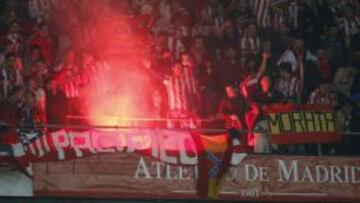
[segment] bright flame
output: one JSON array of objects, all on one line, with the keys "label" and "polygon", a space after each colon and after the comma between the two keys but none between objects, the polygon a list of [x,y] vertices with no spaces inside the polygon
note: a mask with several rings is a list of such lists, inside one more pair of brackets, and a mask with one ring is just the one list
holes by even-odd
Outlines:
[{"label": "bright flame", "polygon": [[90,87],[86,94],[88,99],[88,114],[91,124],[96,125],[109,125],[130,126],[135,122],[129,119],[146,117],[149,113],[147,102],[148,104],[149,98],[145,95],[150,91],[148,79],[145,72],[140,68],[136,68],[134,61],[128,61],[128,63],[133,63],[132,67],[118,62],[111,62],[108,69],[96,74],[99,79],[99,84],[95,87]]},{"label": "bright flame", "polygon": [[[74,49],[79,50],[88,50],[96,54],[99,64],[105,63],[108,65],[103,67],[94,74],[94,79],[98,82],[96,85],[85,87],[85,99],[82,105],[92,125],[127,125],[131,123],[130,121],[122,120],[131,117],[143,117],[148,115],[148,103],[151,99],[147,96],[152,90],[147,74],[143,67],[142,62],[147,51],[144,43],[147,35],[136,28],[134,20],[121,13],[114,4],[112,4],[107,1],[88,0],[86,1],[77,1],[77,4],[71,1],[62,1],[55,16],[58,20],[58,25],[71,34],[74,42]],[[69,23],[63,20],[68,18],[73,20]],[[75,31],[73,27],[79,27]]]},{"label": "bright flame", "polygon": [[120,97],[116,98],[112,98],[109,100],[102,100],[98,103],[92,104],[89,110],[89,112],[90,122],[95,125],[115,126],[118,125],[123,126],[127,126],[131,124],[132,123],[128,120],[124,120],[131,117],[130,116],[134,114],[132,113],[134,110],[132,107],[130,100],[130,98],[123,97]]}]

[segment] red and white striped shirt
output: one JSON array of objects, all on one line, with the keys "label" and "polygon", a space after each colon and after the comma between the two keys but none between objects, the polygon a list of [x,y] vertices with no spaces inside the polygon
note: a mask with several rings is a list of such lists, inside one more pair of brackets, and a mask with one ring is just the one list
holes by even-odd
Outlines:
[{"label": "red and white striped shirt", "polygon": [[172,54],[175,59],[179,59],[182,52],[185,51],[185,47],[184,44],[180,38],[172,37],[174,36],[169,36],[167,40],[168,48]]},{"label": "red and white striped shirt", "polygon": [[281,26],[286,22],[286,19],[283,13],[277,12],[275,13],[274,14],[271,19],[271,22],[273,30],[278,31],[280,31]]},{"label": "red and white striped shirt", "polygon": [[259,53],[259,52],[261,48],[261,44],[259,36],[253,37],[248,35],[244,35],[241,39],[240,43],[240,47],[243,53],[244,51],[249,52],[255,54]]},{"label": "red and white striped shirt", "polygon": [[311,104],[322,104],[331,105],[335,107],[337,104],[337,95],[331,92],[326,94],[320,93],[322,92],[318,89],[315,89],[310,95],[308,103]]},{"label": "red and white striped shirt", "polygon": [[183,73],[186,86],[186,89],[188,93],[193,94],[197,94],[197,87],[196,80],[194,74],[193,68],[188,66],[183,66]]},{"label": "red and white striped shirt", "polygon": [[360,17],[356,16],[354,16],[354,17],[350,19],[348,18],[343,18],[341,23],[340,26],[340,27],[344,29],[345,35],[346,36],[353,36],[359,33],[360,31]]},{"label": "red and white striped shirt", "polygon": [[76,78],[72,79],[69,81],[61,85],[61,89],[62,89],[66,96],[66,98],[75,98],[79,97],[79,81],[77,76]]},{"label": "red and white striped shirt", "polygon": [[292,77],[289,79],[280,79],[275,87],[277,91],[278,91],[281,93],[285,100],[289,100],[300,97],[301,91],[301,83],[296,77]]},{"label": "red and white striped shirt", "polygon": [[4,67],[1,71],[1,77],[4,79],[0,80],[1,89],[0,94],[1,95],[5,97],[8,97],[13,87],[17,86],[21,86],[23,83],[23,78],[20,70],[19,69],[13,70],[8,70],[5,68]]},{"label": "red and white striped shirt", "polygon": [[172,117],[181,117],[189,112],[188,97],[188,95],[186,81],[183,73],[179,76],[171,76],[166,80],[163,82],[165,83],[168,96],[168,99],[169,111]]},{"label": "red and white striped shirt", "polygon": [[257,24],[260,27],[270,27],[270,8],[269,10],[270,4],[270,0],[252,0],[251,2],[250,0],[251,6],[251,7],[256,18]]},{"label": "red and white striped shirt", "polygon": [[63,69],[62,71],[56,78],[53,82],[54,87],[55,86],[59,86],[66,96],[68,98],[74,98],[79,97],[79,84],[81,83],[82,79],[81,75],[78,74],[74,76],[71,69]]}]

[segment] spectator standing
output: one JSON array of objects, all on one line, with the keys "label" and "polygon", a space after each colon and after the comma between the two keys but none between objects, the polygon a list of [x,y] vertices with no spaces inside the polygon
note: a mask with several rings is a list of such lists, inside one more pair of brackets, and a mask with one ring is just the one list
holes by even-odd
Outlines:
[{"label": "spectator standing", "polygon": [[38,29],[37,30],[27,41],[27,47],[39,47],[41,51],[41,56],[43,57],[47,64],[53,64],[54,60],[54,56],[53,53],[54,49],[54,45],[50,35],[49,29],[48,25],[43,23],[43,24],[38,25]]},{"label": "spectator standing", "polygon": [[207,57],[204,61],[202,66],[200,66],[198,76],[199,80],[199,84],[201,104],[199,107],[201,108],[201,116],[204,117],[212,117],[216,111],[217,103],[218,103],[219,91],[217,77],[212,63],[210,59],[208,58]]},{"label": "spectator standing", "polygon": [[10,92],[12,91],[15,86],[22,86],[23,84],[23,79],[21,69],[22,71],[22,66],[21,59],[13,54],[9,53],[6,58],[6,63],[1,67],[1,80],[0,78],[1,86],[1,94],[4,98],[8,97]]},{"label": "spectator standing", "polygon": [[[164,82],[167,91],[168,99],[168,117],[171,119],[187,119],[191,117],[190,113],[191,111],[189,101],[189,94],[186,82],[185,75],[182,68],[181,62],[175,62],[172,68],[172,73]],[[183,121],[177,122],[169,121],[167,126],[171,128],[176,127],[190,127],[189,123]]]},{"label": "spectator standing", "polygon": [[305,49],[304,45],[304,41],[302,39],[298,38],[291,43],[289,48],[285,51],[278,61],[277,65],[280,65],[281,63],[288,62],[291,64],[291,69],[292,75],[296,77],[298,81],[300,81],[301,85],[300,86],[300,91],[302,95],[302,93],[304,88],[305,80],[305,75],[307,62],[312,61],[312,62],[316,62],[317,58],[313,55],[309,51]]},{"label": "spectator standing", "polygon": [[241,63],[244,64],[245,62],[246,56],[250,55],[248,54],[253,54],[255,55],[261,52],[261,43],[260,38],[258,33],[256,24],[254,23],[249,23],[249,24],[246,28],[244,34],[240,40],[240,50],[242,58]]},{"label": "spectator standing", "polygon": [[277,78],[277,82],[275,85],[275,89],[281,93],[283,98],[286,103],[300,103],[301,99],[301,83],[296,77],[292,75],[292,67],[290,63],[283,63],[279,65],[279,78]]},{"label": "spectator standing", "polygon": [[338,103],[337,99],[337,95],[333,92],[332,83],[331,85],[330,81],[322,80],[324,81],[320,82],[319,87],[313,91],[310,95],[308,103],[311,104],[319,104],[330,105],[335,108],[336,107]]},{"label": "spectator standing", "polygon": [[335,74],[334,79],[334,83],[336,88],[339,92],[347,97],[350,97],[351,93],[351,89],[353,85],[355,80],[355,76],[357,75],[358,71],[357,69],[348,65],[344,65],[343,67],[339,68]]},{"label": "spectator standing", "polygon": [[221,100],[219,104],[218,110],[218,114],[219,118],[223,120],[225,128],[229,129],[234,128],[239,130],[241,129],[245,129],[245,114],[248,109],[248,105],[245,99],[241,94],[237,93],[236,92],[234,87],[230,85],[229,85],[225,87],[226,94]]}]

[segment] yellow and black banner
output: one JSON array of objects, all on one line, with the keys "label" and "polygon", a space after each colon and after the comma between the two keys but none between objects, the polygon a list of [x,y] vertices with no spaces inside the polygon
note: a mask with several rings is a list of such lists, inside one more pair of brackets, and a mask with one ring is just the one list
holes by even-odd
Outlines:
[{"label": "yellow and black banner", "polygon": [[316,143],[326,143],[338,141],[340,137],[336,129],[336,120],[333,108],[328,105],[303,105],[281,104],[275,104],[277,105],[272,105],[266,108],[268,130],[271,135],[272,142],[278,144],[293,144]]}]

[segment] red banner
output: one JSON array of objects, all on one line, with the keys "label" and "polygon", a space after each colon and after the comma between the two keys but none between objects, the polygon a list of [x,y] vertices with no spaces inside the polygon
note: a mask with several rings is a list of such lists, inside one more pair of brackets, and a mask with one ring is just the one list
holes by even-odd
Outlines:
[{"label": "red banner", "polygon": [[[21,170],[25,171],[28,175],[32,174],[28,164],[31,162],[36,163],[50,161],[58,161],[62,165],[60,161],[73,160],[95,156],[102,154],[132,154],[132,156],[141,155],[143,159],[160,161],[162,165],[188,167],[200,167],[201,171],[196,189],[199,196],[217,198],[220,187],[220,181],[229,167],[230,163],[238,163],[246,154],[240,151],[233,152],[232,142],[227,134],[223,134],[207,136],[198,133],[185,130],[133,129],[100,130],[78,131],[70,131],[63,129],[42,136],[38,132],[28,133],[20,133],[22,142],[9,146],[13,153],[6,152],[6,157],[0,157],[1,158],[10,158],[12,162],[17,162]],[[124,162],[125,166],[132,163]],[[9,154],[13,154],[13,157],[9,157]],[[65,176],[62,180],[66,180]]]},{"label": "red banner", "polygon": [[[204,199],[197,195],[196,182],[199,175],[198,166],[175,166],[130,153],[116,153],[96,156],[84,159],[61,162],[38,163],[34,164],[34,194],[38,196],[70,196],[134,198],[171,199]],[[356,158],[320,157],[260,156],[247,156],[240,164],[230,167],[226,176],[222,181],[222,188],[219,195],[219,199],[246,200],[256,200],[287,201],[295,199],[301,201],[314,201],[323,200],[360,202],[360,161]]]},{"label": "red banner", "polygon": [[208,198],[250,200],[322,200],[349,200],[355,202],[360,202],[360,160],[355,158],[317,157],[265,156],[247,156],[239,147],[239,140],[229,138],[235,135],[218,135],[206,136],[188,131],[131,129],[121,129],[112,131],[98,131],[94,130],[81,132],[61,130],[39,137],[33,134],[24,136],[32,141],[26,144],[12,144],[14,159],[28,160],[33,163],[34,179],[34,194],[40,196],[70,196],[103,197],[167,199],[204,199]]},{"label": "red banner", "polygon": [[[103,153],[130,152],[148,156],[166,163],[186,165],[193,165],[197,164],[197,158],[202,139],[198,138],[199,142],[195,142],[194,138],[202,135],[183,130],[176,130],[138,129],[100,130],[78,131],[62,129],[42,136],[37,136],[32,133],[23,133],[22,140],[32,140],[11,145],[15,157],[25,157],[31,162],[54,161],[82,158]],[[220,136],[227,136],[225,134]]]},{"label": "red banner", "polygon": [[268,129],[271,136],[272,143],[281,144],[294,144],[317,143],[339,142],[340,136],[336,129],[336,120],[332,107],[327,105],[303,105],[281,104],[277,104],[266,108]]}]

